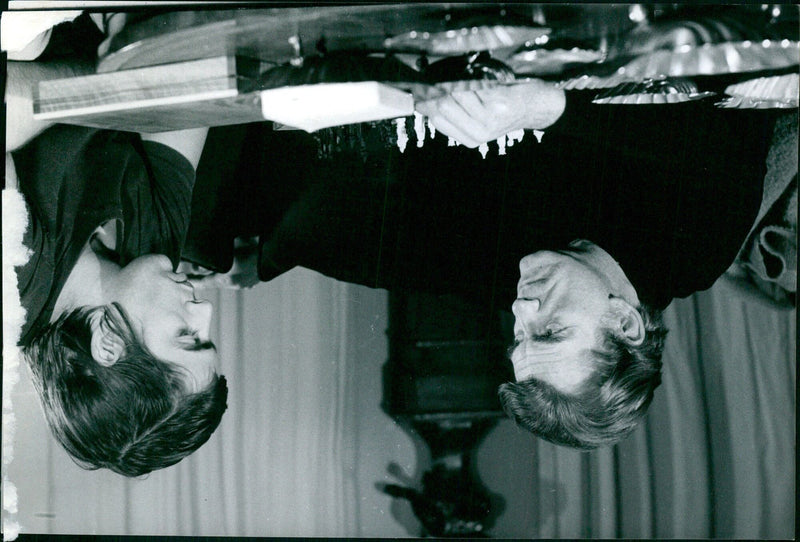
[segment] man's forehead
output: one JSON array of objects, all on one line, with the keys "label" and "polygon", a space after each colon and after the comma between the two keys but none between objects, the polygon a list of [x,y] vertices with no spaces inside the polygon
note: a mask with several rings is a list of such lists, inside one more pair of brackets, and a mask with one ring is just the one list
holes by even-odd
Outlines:
[{"label": "man's forehead", "polygon": [[[575,392],[591,374],[591,365],[588,354],[588,350],[574,348],[569,352],[560,351],[552,347],[549,351],[536,352],[526,351],[514,354],[519,357],[512,358],[515,375],[518,381],[533,378],[548,383],[560,391],[567,393]],[[517,349],[521,349],[525,346],[520,344]]]},{"label": "man's forehead", "polygon": [[516,342],[510,350],[510,358],[515,366],[543,373],[547,371],[566,366],[587,367],[591,365],[592,351],[597,345],[597,334],[576,333],[567,335],[560,341],[542,341],[527,337]]},{"label": "man's forehead", "polygon": [[512,356],[522,362],[526,362],[531,365],[537,365],[552,364],[557,362],[570,353],[574,348],[569,339],[558,342],[540,342],[529,339],[525,339],[515,346]]}]

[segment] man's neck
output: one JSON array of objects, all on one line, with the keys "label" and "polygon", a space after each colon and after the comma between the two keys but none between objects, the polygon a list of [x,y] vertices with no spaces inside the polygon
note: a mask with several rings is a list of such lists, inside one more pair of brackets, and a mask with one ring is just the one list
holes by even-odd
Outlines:
[{"label": "man's neck", "polygon": [[121,268],[115,263],[93,250],[92,245],[92,239],[85,245],[76,263],[70,273],[56,301],[51,318],[51,322],[56,320],[62,313],[84,306],[101,306],[110,303],[111,299],[109,294],[114,291],[115,280]]},{"label": "man's neck", "polygon": [[607,276],[611,286],[611,293],[617,297],[622,298],[634,307],[638,307],[641,304],[637,293],[633,285],[618,262],[602,248],[598,247],[602,256],[598,258],[598,264],[602,270]]}]

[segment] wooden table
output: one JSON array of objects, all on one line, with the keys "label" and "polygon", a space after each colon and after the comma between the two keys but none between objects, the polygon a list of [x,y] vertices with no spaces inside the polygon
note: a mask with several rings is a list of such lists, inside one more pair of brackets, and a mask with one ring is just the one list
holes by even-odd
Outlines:
[{"label": "wooden table", "polygon": [[[490,60],[518,77],[548,77],[566,89],[605,89],[667,77],[714,76],[790,68],[797,65],[798,42],[795,29],[788,40],[776,32],[779,25],[765,24],[759,8],[739,8],[738,21],[723,32],[711,32],[717,21],[703,23],[702,11],[692,16],[641,22],[628,5],[456,3],[422,3],[418,4],[344,5],[132,13],[125,28],[111,40],[109,53],[98,61],[98,77],[41,83],[42,99],[34,103],[36,119],[146,132],[269,120],[310,130],[336,124],[411,116],[414,104],[397,96],[386,114],[383,99],[390,89],[374,99],[378,105],[361,116],[349,103],[339,104],[343,114],[334,118],[301,119],[262,110],[264,104],[276,104],[281,113],[288,110],[274,94],[262,100],[263,75],[295,66],[311,67],[310,57],[328,64],[334,53],[344,53],[350,58],[380,55],[404,63],[411,71],[447,58],[482,51],[490,53]],[[290,87],[331,82],[330,76],[320,75],[302,83],[281,80],[273,86]],[[336,81],[397,82],[347,72]],[[319,105],[332,94],[323,92],[298,106]],[[711,43],[692,34],[705,24]],[[471,79],[463,71],[438,80]],[[152,67],[171,67],[154,74]],[[383,116],[368,117],[377,110],[384,111]],[[201,62],[215,60],[211,69]],[[301,100],[293,94],[285,101]],[[352,102],[372,103],[358,98]]]}]

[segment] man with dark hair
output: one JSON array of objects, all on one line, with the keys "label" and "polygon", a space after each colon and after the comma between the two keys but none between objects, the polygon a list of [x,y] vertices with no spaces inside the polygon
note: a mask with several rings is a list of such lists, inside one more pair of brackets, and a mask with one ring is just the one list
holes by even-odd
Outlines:
[{"label": "man with dark hair", "polygon": [[75,63],[8,63],[8,75],[9,143],[6,170],[23,195],[31,219],[22,242],[32,251],[29,261],[16,269],[22,304],[27,313],[20,342],[31,369],[51,431],[74,459],[86,468],[106,468],[134,477],[175,463],[205,443],[218,425],[226,406],[226,380],[217,375],[215,346],[208,339],[212,306],[197,298],[185,275],[175,273],[189,222],[190,206],[196,166],[206,137],[207,129],[139,135],[34,122],[31,116],[31,83],[40,78],[62,76],[81,67]]},{"label": "man with dark hair", "polygon": [[[48,424],[56,438],[78,464],[88,469],[105,468],[126,476],[138,476],[176,463],[205,442],[217,426],[224,411],[227,390],[224,378],[213,372],[207,375],[193,374],[199,368],[160,361],[137,338],[133,327],[120,304],[79,309],[63,314],[40,334],[25,351]],[[107,354],[92,355],[84,345],[107,340],[111,355],[117,346],[124,348],[124,354],[113,364],[108,365]],[[98,328],[114,334],[95,334]]]}]

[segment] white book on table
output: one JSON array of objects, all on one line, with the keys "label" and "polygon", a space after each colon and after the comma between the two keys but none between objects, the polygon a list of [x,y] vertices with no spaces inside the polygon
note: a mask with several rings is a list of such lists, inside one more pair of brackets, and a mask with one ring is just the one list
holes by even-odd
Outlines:
[{"label": "white book on table", "polygon": [[263,117],[268,120],[310,132],[329,127],[364,122],[398,118],[412,115],[414,111],[414,101],[411,94],[388,85],[373,81],[325,83],[275,88],[261,91],[260,98]]}]

